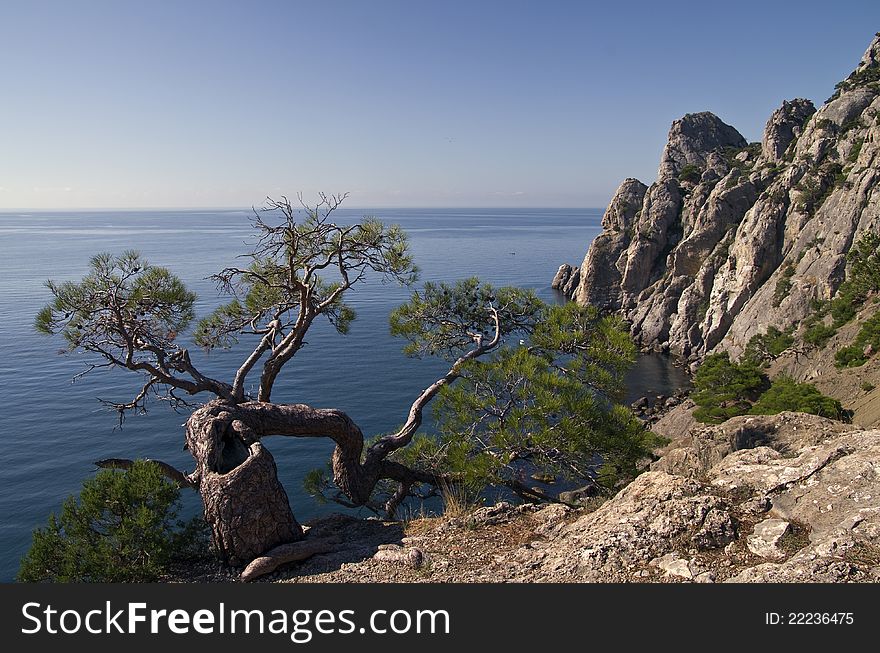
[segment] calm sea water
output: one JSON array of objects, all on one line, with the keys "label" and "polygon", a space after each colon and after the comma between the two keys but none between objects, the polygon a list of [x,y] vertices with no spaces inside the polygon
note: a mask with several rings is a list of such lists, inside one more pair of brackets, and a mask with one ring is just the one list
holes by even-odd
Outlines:
[{"label": "calm sea water", "polygon": [[[139,378],[131,372],[95,372],[72,383],[72,379],[92,358],[58,353],[62,342],[38,334],[31,328],[35,314],[50,298],[44,280],[78,280],[86,271],[91,254],[137,248],[154,264],[169,267],[199,294],[198,313],[203,315],[221,301],[208,275],[236,262],[236,256],[246,251],[250,240],[249,210],[128,212],[0,213],[0,412],[4,444],[0,453],[0,581],[12,580],[35,528],[94,472],[93,460],[108,457],[155,457],[185,469],[192,469],[192,458],[182,448],[184,415],[154,404],[147,415],[128,418],[123,429],[96,398],[128,400],[137,392]],[[548,285],[560,262],[578,263],[600,228],[600,210],[372,210],[367,213],[405,227],[423,280],[453,280],[476,275],[490,282],[534,288],[544,300],[558,300]],[[402,342],[388,335],[388,312],[407,298],[410,290],[371,280],[348,297],[359,315],[348,336],[340,336],[325,324],[317,324],[309,334],[308,344],[287,367],[273,394],[274,400],[345,409],[368,435],[390,431],[402,422],[414,396],[446,369],[441,361],[408,359],[401,354]],[[326,464],[333,444],[318,439],[274,438],[267,440],[298,519],[305,520],[338,508],[319,505],[301,490],[304,472]],[[683,375],[660,358],[645,358],[630,376],[630,398],[667,391],[683,382]],[[195,364],[206,372],[230,380],[244,349],[205,354],[192,347]],[[356,222],[365,212],[347,209],[337,212],[339,222]],[[194,493],[186,493],[189,513],[199,509]]]}]

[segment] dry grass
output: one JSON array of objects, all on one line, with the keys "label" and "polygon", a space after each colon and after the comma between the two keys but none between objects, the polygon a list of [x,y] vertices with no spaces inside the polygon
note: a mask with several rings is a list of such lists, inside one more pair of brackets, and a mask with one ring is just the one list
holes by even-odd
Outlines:
[{"label": "dry grass", "polygon": [[844,557],[846,561],[859,566],[873,567],[880,564],[880,546],[867,542],[859,541],[854,546],[847,550]]},{"label": "dry grass", "polygon": [[464,484],[451,484],[443,482],[440,489],[444,504],[444,508],[443,517],[449,519],[458,519],[467,517],[480,507],[482,502],[469,491]]},{"label": "dry grass", "polygon": [[789,556],[796,553],[810,544],[809,532],[811,527],[801,522],[790,520],[789,527],[785,534],[781,537],[778,543],[778,547]]}]

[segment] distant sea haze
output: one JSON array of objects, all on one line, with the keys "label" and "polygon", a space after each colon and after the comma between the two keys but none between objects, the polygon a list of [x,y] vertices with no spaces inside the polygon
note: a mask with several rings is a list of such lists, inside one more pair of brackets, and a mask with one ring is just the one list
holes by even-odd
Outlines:
[{"label": "distant sea haze", "polygon": [[[110,457],[154,457],[190,470],[194,461],[182,448],[184,415],[154,404],[146,415],[130,417],[119,430],[115,416],[101,407],[96,399],[130,399],[137,392],[139,378],[129,371],[95,372],[71,382],[92,358],[82,355],[59,355],[61,341],[36,334],[32,325],[36,312],[51,299],[43,284],[49,278],[60,281],[81,279],[93,254],[138,249],[154,264],[167,267],[198,293],[197,314],[202,316],[222,301],[208,275],[240,262],[251,241],[249,210],[200,211],[0,212],[0,311],[3,335],[0,342],[0,412],[3,416],[6,445],[0,453],[0,581],[12,581],[35,527],[44,525],[48,516],[94,472],[94,460]],[[370,210],[342,209],[334,215],[339,223],[353,223],[368,214],[407,230],[422,280],[451,281],[475,275],[494,284],[531,287],[548,302],[558,299],[548,285],[560,263],[580,264],[589,243],[600,231],[601,209],[421,209]],[[324,323],[314,325],[305,346],[284,370],[272,396],[275,400],[344,409],[369,436],[389,431],[401,423],[415,395],[446,369],[441,361],[407,359],[401,352],[403,342],[389,335],[388,314],[408,297],[411,290],[372,279],[346,296],[358,315],[348,336],[340,336]],[[318,504],[301,489],[305,472],[326,465],[333,445],[328,439],[276,438],[267,439],[298,520],[305,520],[341,508]],[[676,371],[650,360],[631,374],[630,398],[663,392],[680,381]],[[230,379],[250,344],[246,339],[237,349],[206,354],[191,346],[196,365],[215,376]],[[184,493],[188,513],[199,509],[196,493]]]}]

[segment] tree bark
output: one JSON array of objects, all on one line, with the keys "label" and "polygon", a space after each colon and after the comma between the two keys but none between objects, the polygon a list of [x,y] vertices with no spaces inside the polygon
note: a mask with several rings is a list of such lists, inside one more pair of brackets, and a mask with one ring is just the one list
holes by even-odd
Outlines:
[{"label": "tree bark", "polygon": [[220,402],[213,402],[193,413],[187,423],[187,446],[197,462],[196,474],[199,479],[199,491],[204,503],[205,517],[211,529],[213,542],[224,563],[235,566],[244,565],[274,547],[302,539],[303,531],[291,512],[286,492],[277,478],[277,469],[272,455],[253,436],[248,427],[232,417]]}]

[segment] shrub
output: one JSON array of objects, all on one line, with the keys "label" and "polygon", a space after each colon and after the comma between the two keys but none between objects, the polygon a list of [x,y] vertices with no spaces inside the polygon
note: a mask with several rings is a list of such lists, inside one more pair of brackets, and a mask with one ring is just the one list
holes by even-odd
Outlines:
[{"label": "shrub", "polygon": [[864,143],[864,137],[855,140],[847,156],[847,162],[851,164],[855,164],[859,156]]},{"label": "shrub", "polygon": [[856,339],[856,344],[864,348],[870,345],[875,350],[880,349],[880,312],[878,312],[866,320],[862,325]]},{"label": "shrub", "polygon": [[812,384],[795,382],[791,377],[783,375],[773,380],[772,384],[760,397],[749,412],[758,415],[770,415],[785,411],[802,412],[840,420],[848,420],[848,415],[838,400],[824,395]]},{"label": "shrub", "polygon": [[875,351],[880,350],[880,310],[862,324],[853,344],[837,351],[835,355],[835,365],[839,368],[862,366],[870,358],[864,353],[869,347]]},{"label": "shrub", "polygon": [[[847,256],[849,267],[846,280],[839,288],[831,300],[813,302],[814,313],[805,322],[804,343],[822,348],[835,333],[837,329],[852,320],[871,294],[880,291],[880,235],[871,231],[865,231],[853,245]],[[853,351],[842,351],[837,354],[838,367],[853,366],[858,358]],[[872,338],[866,333],[861,344],[865,345],[871,342],[876,349],[880,344],[880,338]],[[833,323],[828,327],[822,320],[830,314]],[[862,328],[873,329],[867,323]]]},{"label": "shrub", "polygon": [[162,476],[157,465],[144,461],[138,461],[126,472],[102,470],[95,477],[84,482],[78,498],[71,496],[64,502],[60,516],[51,515],[46,527],[35,530],[31,548],[22,560],[18,576],[19,582],[148,582],[157,580],[167,569],[174,551],[189,544],[186,539],[194,537],[194,528],[177,521],[180,506],[179,489]]},{"label": "shrub", "polygon": [[861,388],[864,392],[868,393],[874,390],[876,386],[873,383],[866,381],[861,384]]},{"label": "shrub", "polygon": [[824,347],[828,340],[836,334],[836,329],[832,327],[828,326],[821,322],[816,322],[807,327],[803,337],[805,343],[819,348]]},{"label": "shrub", "polygon": [[682,168],[678,176],[679,181],[694,183],[698,183],[702,177],[700,170],[696,165],[688,164]]},{"label": "shrub", "polygon": [[850,268],[847,280],[851,285],[854,293],[863,294],[880,291],[880,235],[871,231],[865,231],[853,245],[847,255]]},{"label": "shrub", "polygon": [[766,384],[766,378],[752,362],[732,363],[727,353],[708,355],[695,375],[693,383],[695,392],[691,397],[698,407],[694,412],[694,416],[698,421],[706,423],[719,423],[736,416],[746,414]]},{"label": "shrub", "polygon": [[834,190],[838,175],[842,173],[842,168],[837,162],[819,169],[816,176],[806,174],[795,187],[800,195],[799,208],[812,217]]},{"label": "shrub", "polygon": [[[880,81],[880,67],[876,66],[869,66],[853,72],[847,79],[837,83],[834,88],[838,91],[847,91],[860,86],[866,86]],[[834,94],[839,96],[839,93]]]},{"label": "shrub", "polygon": [[794,344],[793,327],[783,332],[774,326],[770,326],[764,334],[757,334],[751,338],[746,347],[743,357],[744,361],[751,361],[754,365],[765,366],[771,361],[776,359],[786,350]]},{"label": "shrub", "polygon": [[781,303],[787,296],[791,289],[792,285],[791,279],[795,273],[795,267],[790,263],[788,263],[783,270],[782,274],[778,280],[774,290],[773,300],[772,303],[774,307],[779,307]]},{"label": "shrub", "polygon": [[835,353],[835,367],[840,368],[857,367],[862,365],[867,361],[867,357],[865,357],[862,348],[853,345],[842,348]]},{"label": "shrub", "polygon": [[834,298],[829,304],[828,311],[832,318],[832,327],[836,329],[846,324],[855,317],[859,304],[854,298],[843,295]]},{"label": "shrub", "polygon": [[770,384],[752,360],[745,359],[738,363],[731,362],[727,353],[708,356],[695,375],[693,401],[699,406],[693,413],[695,419],[704,423],[720,423],[738,415],[753,414],[771,415],[784,411],[804,412],[846,421],[849,415],[838,401],[824,395],[810,384],[796,382],[788,376],[780,376]]}]

